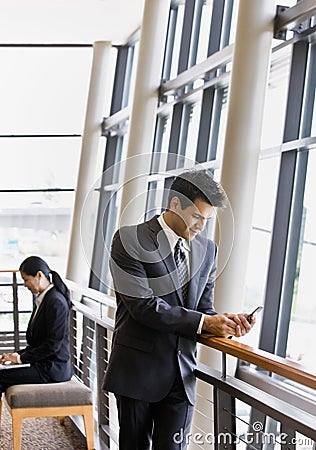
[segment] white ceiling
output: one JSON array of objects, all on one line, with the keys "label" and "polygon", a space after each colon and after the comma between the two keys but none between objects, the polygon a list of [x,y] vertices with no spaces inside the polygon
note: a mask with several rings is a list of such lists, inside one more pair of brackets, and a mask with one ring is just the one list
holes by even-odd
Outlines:
[{"label": "white ceiling", "polygon": [[140,27],[143,13],[144,0],[0,0],[0,44],[17,44],[60,43],[89,44],[99,40],[111,41],[115,44],[121,44]]}]

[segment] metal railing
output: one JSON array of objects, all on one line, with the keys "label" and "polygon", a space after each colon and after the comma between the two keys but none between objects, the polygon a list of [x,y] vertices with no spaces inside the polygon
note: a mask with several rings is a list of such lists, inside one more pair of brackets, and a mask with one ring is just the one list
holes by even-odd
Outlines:
[{"label": "metal railing", "polygon": [[[221,372],[199,363],[196,372],[198,380],[198,397],[195,409],[195,418],[190,435],[186,436],[181,435],[181,429],[175,437],[175,441],[188,440],[190,449],[206,448],[225,449],[245,448],[250,449],[272,448],[291,449],[297,448],[312,449],[316,440],[316,399],[315,394],[316,376],[303,367],[286,359],[255,349],[234,340],[202,336],[199,344],[214,348],[222,352],[223,367]],[[101,390],[101,384],[110,353],[113,328],[114,301],[112,297],[98,293],[100,304],[94,295],[94,290],[85,290],[82,299],[74,302],[72,322],[72,352],[77,375],[94,390],[96,403],[95,408],[100,440],[109,448],[117,450],[117,424],[114,395]],[[226,376],[226,354],[233,355],[266,371],[252,369],[250,366],[240,365],[236,376]],[[72,284],[73,293],[80,296],[80,287]],[[271,373],[278,375],[278,379],[270,377]]]},{"label": "metal railing", "polygon": [[5,352],[12,352],[24,347],[26,343],[25,333],[26,329],[22,330],[21,322],[21,317],[25,315],[24,320],[25,324],[31,313],[32,309],[23,307],[19,303],[19,291],[22,287],[23,283],[18,281],[17,270],[0,270],[0,317],[2,320],[0,328],[0,353]]},{"label": "metal railing", "polygon": [[[199,362],[196,372],[198,381],[197,398],[191,434],[185,437],[180,431],[174,438],[176,442],[187,440],[189,444],[189,449],[264,449],[298,449],[311,450],[315,448],[316,434],[316,376],[298,364],[265,352],[254,349],[236,341],[201,335],[199,346],[207,346],[222,352],[222,371],[217,371]],[[67,282],[72,294],[73,306],[71,314],[71,349],[73,366],[76,374],[94,392],[95,419],[100,445],[95,448],[118,449],[117,440],[118,431],[116,407],[113,394],[102,391],[101,386],[111,350],[111,342],[114,322],[115,302],[113,298],[92,289],[84,289],[72,282]],[[236,376],[226,375],[226,353],[245,362],[238,365]]]}]

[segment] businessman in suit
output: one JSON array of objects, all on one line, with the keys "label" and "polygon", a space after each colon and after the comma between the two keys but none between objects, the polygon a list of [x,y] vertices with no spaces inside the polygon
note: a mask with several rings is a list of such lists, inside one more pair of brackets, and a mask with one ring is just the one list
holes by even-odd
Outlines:
[{"label": "businessman in suit", "polygon": [[139,225],[119,228],[113,239],[110,265],[117,302],[117,307],[111,355],[103,383],[103,389],[116,393],[120,430],[119,439],[120,450],[149,450],[152,445],[155,450],[173,450],[186,448],[186,439],[180,444],[175,438],[182,429],[184,436],[189,433],[195,400],[196,341],[199,333],[208,332],[220,336],[242,336],[252,328],[244,314],[217,314],[213,306],[217,248],[215,243],[200,234],[209,219],[213,216],[214,208],[225,206],[226,196],[222,188],[206,170],[192,170],[183,173],[175,178],[170,188],[167,210],[161,215]]}]

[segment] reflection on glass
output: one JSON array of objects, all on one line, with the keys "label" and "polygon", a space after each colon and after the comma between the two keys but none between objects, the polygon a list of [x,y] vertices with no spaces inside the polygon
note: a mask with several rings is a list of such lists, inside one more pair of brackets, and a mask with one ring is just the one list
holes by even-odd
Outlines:
[{"label": "reflection on glass", "polygon": [[0,57],[2,62],[0,93],[0,134],[10,134],[14,135],[29,134],[80,134],[83,128],[90,77],[93,52],[93,47],[29,47],[18,47],[0,48]]},{"label": "reflection on glass", "polygon": [[[277,186],[277,177],[279,166],[279,158],[271,158],[259,161],[253,218],[253,227],[251,235],[246,278],[246,286],[244,304],[244,311],[247,312],[264,303],[265,286],[269,260],[271,237]],[[257,322],[252,332],[247,336],[247,340],[254,346],[258,341],[262,314],[257,317]]]},{"label": "reflection on glass", "polygon": [[314,346],[307,343],[314,343],[316,328],[316,304],[314,296],[315,286],[316,244],[316,219],[315,190],[316,158],[315,150],[311,150],[309,155],[308,166],[304,197],[300,244],[296,269],[296,277],[294,287],[290,325],[288,337],[287,356],[292,358],[316,370],[315,351]]},{"label": "reflection on glass", "polygon": [[210,0],[206,0],[203,5],[201,20],[199,32],[199,40],[197,50],[197,56],[196,63],[199,63],[207,58],[208,44],[209,40],[210,28],[213,6],[213,1]]},{"label": "reflection on glass", "polygon": [[0,233],[1,269],[18,269],[21,261],[31,254],[39,255],[48,261],[51,268],[63,274],[65,273],[66,261],[69,240],[70,224],[74,198],[74,192],[44,193],[34,193],[28,193],[10,194],[6,193],[0,194],[0,202],[2,206],[0,213],[1,222]]},{"label": "reflection on glass", "polygon": [[181,39],[183,23],[185,5],[184,4],[180,4],[177,8],[177,19],[175,32],[174,37],[174,41],[172,47],[172,57],[170,75],[170,79],[171,79],[175,78],[178,74],[178,70],[179,58]]},{"label": "reflection on glass", "polygon": [[134,89],[136,77],[139,52],[139,40],[135,43],[133,56],[132,69],[130,79],[128,97],[128,104],[131,105],[133,100]]},{"label": "reflection on glass", "polygon": [[262,148],[267,148],[279,145],[282,143],[286,106],[288,90],[289,72],[291,57],[291,50],[288,46],[280,51],[272,55],[271,68],[269,75],[268,86],[266,93],[263,121],[262,142]]},{"label": "reflection on glass", "polygon": [[0,314],[0,329],[2,332],[13,332],[14,330],[13,314],[11,313],[2,313],[4,314]]},{"label": "reflection on glass", "polygon": [[1,150],[5,156],[0,167],[0,189],[12,190],[25,189],[36,189],[59,188],[67,189],[75,187],[79,163],[81,144],[81,137],[74,138],[29,138],[19,139],[1,138]]},{"label": "reflection on glass", "polygon": [[195,103],[191,104],[191,109],[190,120],[188,124],[187,139],[185,146],[185,151],[183,154],[188,158],[189,166],[190,168],[194,164],[196,152],[198,135],[199,126],[201,111],[201,102],[202,94],[203,93],[199,92],[195,99]]},{"label": "reflection on glass", "polygon": [[229,40],[229,44],[231,44],[235,42],[236,31],[237,25],[238,14],[239,8],[239,0],[235,0],[233,3],[233,10],[231,24]]},{"label": "reflection on glass", "polygon": [[[19,272],[15,273],[11,271],[9,272],[2,272],[0,276],[1,289],[0,290],[0,353],[3,351],[13,350],[17,337],[20,342],[22,337],[20,333],[25,333],[26,331],[33,307],[33,297],[30,291],[21,285],[23,281],[20,276]],[[17,313],[18,326],[16,329],[14,319]],[[17,304],[14,300],[15,290],[17,288]],[[15,281],[15,274],[16,278],[17,286],[13,284]],[[13,335],[17,332],[17,336]]]}]

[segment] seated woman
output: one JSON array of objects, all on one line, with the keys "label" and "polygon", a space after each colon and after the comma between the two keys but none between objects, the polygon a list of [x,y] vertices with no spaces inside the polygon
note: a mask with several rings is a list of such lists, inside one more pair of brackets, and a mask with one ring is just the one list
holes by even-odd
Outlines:
[{"label": "seated woman", "polygon": [[33,294],[38,294],[35,307],[29,321],[26,334],[27,344],[26,348],[15,353],[3,354],[0,358],[0,364],[11,364],[15,365],[29,363],[29,367],[13,367],[8,370],[0,370],[0,396],[10,385],[33,383],[49,383],[66,381],[70,379],[73,373],[70,358],[70,349],[69,334],[70,324],[69,320],[71,304],[69,290],[57,272],[51,270],[44,260],[36,256],[31,256],[23,261],[19,269],[25,285]]}]

